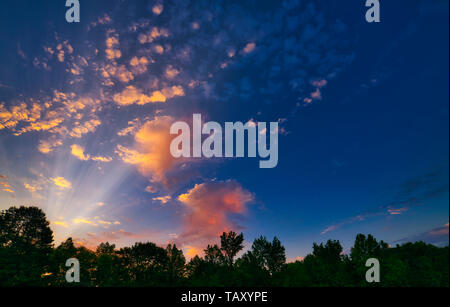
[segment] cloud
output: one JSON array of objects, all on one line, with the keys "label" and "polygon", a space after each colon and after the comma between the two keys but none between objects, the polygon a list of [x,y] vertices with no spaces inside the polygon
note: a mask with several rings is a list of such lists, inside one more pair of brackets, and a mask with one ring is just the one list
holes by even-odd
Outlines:
[{"label": "cloud", "polygon": [[54,178],[50,178],[53,183],[57,186],[63,189],[70,189],[72,188],[72,184],[69,181],[62,177],[58,177]]},{"label": "cloud", "polygon": [[33,193],[37,191],[42,190],[42,188],[40,186],[27,183],[24,183],[24,187],[31,193]]},{"label": "cloud", "polygon": [[46,140],[40,140],[39,143],[38,148],[39,152],[43,153],[44,154],[48,154],[52,152],[55,148],[61,146],[62,144],[62,140],[54,138]]},{"label": "cloud", "polygon": [[405,212],[409,210],[409,208],[405,207],[401,208],[388,208],[388,211],[390,215],[400,215]]},{"label": "cloud", "polygon": [[257,45],[253,42],[249,43],[243,48],[243,53],[247,54],[251,53],[255,50],[256,46]]},{"label": "cloud", "polygon": [[163,8],[164,8],[162,4],[156,4],[158,5],[154,5],[152,9],[152,11],[155,15],[159,15],[163,12]]},{"label": "cloud", "polygon": [[119,136],[125,136],[130,134],[134,134],[138,128],[139,128],[140,124],[139,118],[136,118],[128,122],[128,127],[122,129],[116,134]]},{"label": "cloud", "polygon": [[[110,145],[124,162],[131,164],[152,181],[166,181],[169,172],[181,170],[183,161],[173,159],[168,151],[170,138],[165,120],[160,117],[150,121],[146,117],[156,114],[154,103],[166,114],[174,114],[178,117],[190,112],[197,104],[188,101],[198,101],[198,105],[213,108],[219,105],[213,102],[206,104],[204,100],[222,100],[239,106],[249,98],[263,102],[257,107],[272,110],[271,101],[279,103],[294,101],[298,97],[311,92],[310,86],[319,89],[325,85],[308,83],[310,73],[322,80],[348,63],[349,55],[344,48],[350,43],[339,33],[334,32],[335,22],[326,23],[326,19],[314,4],[294,3],[264,7],[257,11],[248,11],[247,5],[226,3],[219,6],[213,3],[193,2],[187,5],[183,2],[162,5],[159,0],[149,6],[151,16],[137,20],[136,16],[124,16],[126,2],[118,3],[109,16],[105,14],[91,20],[87,28],[80,29],[83,40],[73,46],[56,34],[53,42],[46,41],[40,48],[41,54],[26,56],[29,68],[36,59],[36,85],[41,94],[28,99],[25,92],[17,100],[0,103],[0,130],[7,129],[15,135],[37,133],[38,149],[42,154],[51,154],[60,147],[64,155],[72,143]],[[105,162],[112,161],[109,157],[93,156],[93,152],[78,145],[69,151],[78,159]],[[242,214],[238,212],[218,210],[224,218],[219,222],[226,226],[237,226],[228,219],[228,214]],[[189,95],[184,104],[166,103],[170,99]],[[118,131],[119,136],[134,136],[134,144],[125,143],[128,139],[109,135]],[[154,193],[158,185],[151,181],[148,191]],[[129,126],[121,130],[117,126],[127,122]],[[187,199],[191,203],[197,193],[192,192],[192,197]],[[46,163],[50,160],[38,155]],[[92,205],[99,197],[87,203]],[[288,114],[276,114],[277,118]],[[33,190],[31,183],[27,190]]]},{"label": "cloud", "polygon": [[62,221],[53,221],[52,224],[58,226],[66,228],[70,227],[69,226],[66,222]]},{"label": "cloud", "polygon": [[69,134],[72,137],[76,138],[80,138],[85,134],[95,131],[97,126],[101,125],[101,121],[97,119],[93,119],[83,123],[77,124],[72,130]]},{"label": "cloud", "polygon": [[166,68],[165,75],[168,79],[172,79],[176,77],[179,73],[179,70],[175,68],[171,65],[170,65]]},{"label": "cloud", "polygon": [[164,103],[169,99],[173,98],[177,96],[184,96],[185,94],[183,88],[180,86],[173,86],[164,88],[161,90],[152,91],[151,96],[146,95],[139,89],[131,85],[126,87],[123,91],[114,95],[113,100],[118,104],[122,106],[128,106],[134,104],[140,105],[144,105],[150,103]]},{"label": "cloud", "polygon": [[135,150],[121,145],[117,146],[116,152],[125,163],[136,165],[139,171],[144,175],[151,178],[153,180],[166,182],[166,173],[171,170],[177,165],[183,162],[183,159],[175,159],[170,153],[170,144],[173,137],[169,134],[170,127],[174,121],[173,117],[165,116],[160,116],[148,121],[139,129],[135,135]]},{"label": "cloud", "polygon": [[162,202],[161,203],[161,204],[165,204],[171,200],[172,198],[172,197],[168,195],[169,196],[156,197],[151,200]]},{"label": "cloud", "polygon": [[110,162],[114,159],[110,157],[108,157],[96,156],[91,158],[92,161],[101,162]]},{"label": "cloud", "polygon": [[146,71],[147,73],[147,67],[149,63],[148,59],[145,57],[141,57],[139,58],[135,56],[135,57],[132,58],[130,62],[132,72],[137,75],[144,74]]},{"label": "cloud", "polygon": [[127,86],[122,92],[114,95],[114,101],[118,104],[124,106],[134,104],[143,105],[149,103],[166,102],[166,97],[159,91],[154,91],[150,97],[142,93],[142,91],[138,89],[133,86]]},{"label": "cloud", "polygon": [[71,92],[63,92],[55,90],[49,96],[45,95],[35,98],[25,98],[18,101],[13,101],[8,108],[4,104],[0,103],[0,130],[5,129],[10,129],[15,136],[19,136],[27,133],[34,132],[45,133],[45,137],[41,138],[38,145],[38,149],[41,153],[48,154],[63,144],[64,139],[69,138],[80,138],[89,133],[95,132],[97,127],[101,125],[101,121],[98,117],[96,113],[100,107],[99,100],[89,97],[79,97],[75,94]]},{"label": "cloud", "polygon": [[216,240],[222,232],[233,230],[237,231],[242,228],[238,224],[234,222],[230,216],[234,214],[241,215],[246,213],[248,204],[254,200],[253,195],[238,183],[234,181],[210,181],[200,184],[198,184],[186,193],[179,196],[178,200],[185,205],[188,212],[184,219],[183,223],[184,231],[179,238],[182,242],[196,244],[203,244],[212,240]]},{"label": "cloud", "polygon": [[158,191],[156,187],[150,185],[146,187],[145,190],[146,192],[151,193],[152,193],[152,194],[157,192]]},{"label": "cloud", "polygon": [[122,54],[120,50],[118,49],[119,47],[119,38],[118,34],[114,34],[106,38],[106,46],[107,48],[105,50],[106,58],[110,60],[113,60],[121,58]]},{"label": "cloud", "polygon": [[111,162],[112,160],[112,158],[111,157],[107,157],[97,156],[92,157],[88,154],[85,154],[84,152],[84,148],[81,146],[76,144],[72,144],[74,145],[71,145],[71,154],[76,157],[80,160],[84,161],[88,161],[90,160],[98,162]]},{"label": "cloud", "polygon": [[335,230],[341,226],[342,225],[331,225],[321,232],[322,236],[323,235],[327,233]]},{"label": "cloud", "polygon": [[441,182],[441,178],[443,174],[442,170],[437,170],[406,181],[398,186],[396,193],[390,197],[392,198],[384,204],[372,209],[329,226],[320,233],[323,235],[329,232],[337,230],[346,225],[366,220],[368,218],[379,216],[394,216],[401,215],[413,208],[425,204],[427,200],[434,198],[444,193],[448,192],[448,183],[442,184]]},{"label": "cloud", "polygon": [[439,246],[447,246],[449,242],[449,223],[446,223],[445,225],[432,229],[428,231],[411,236],[392,242],[395,243],[399,243],[414,242],[421,241]]},{"label": "cloud", "polygon": [[166,38],[169,36],[169,32],[167,29],[163,28],[153,27],[152,29],[145,34],[143,33],[139,34],[138,39],[141,44],[151,43],[155,40],[159,38]]},{"label": "cloud", "polygon": [[84,154],[84,148],[79,145],[75,144],[71,145],[71,154],[79,159],[83,161],[86,161],[90,159],[90,156]]},{"label": "cloud", "polygon": [[76,224],[85,224],[93,226],[99,226],[93,221],[91,221],[87,219],[81,218],[75,218],[74,220],[73,218],[73,223]]},{"label": "cloud", "polygon": [[200,249],[193,246],[187,245],[186,245],[182,247],[185,251],[186,257],[189,259],[191,259],[198,255],[199,256],[201,256],[203,254],[203,250]]},{"label": "cloud", "polygon": [[0,181],[0,187],[5,188],[9,188],[11,187],[7,181],[5,180],[7,179],[6,176],[1,176],[3,177],[0,177],[1,180],[2,178],[2,181]]}]

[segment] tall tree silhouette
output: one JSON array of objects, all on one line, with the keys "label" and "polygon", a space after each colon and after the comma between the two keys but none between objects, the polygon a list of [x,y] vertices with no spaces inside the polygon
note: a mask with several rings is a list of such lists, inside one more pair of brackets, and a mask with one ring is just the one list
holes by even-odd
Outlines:
[{"label": "tall tree silhouette", "polygon": [[219,248],[219,246],[215,244],[216,245],[208,245],[206,249],[204,250],[205,256],[205,261],[210,264],[216,265],[220,265],[225,263],[225,257],[223,253],[221,248]]},{"label": "tall tree silhouette", "polygon": [[272,275],[277,272],[281,271],[282,268],[286,261],[285,250],[280,241],[277,237],[274,237],[273,241],[269,242],[266,237],[262,236],[259,238],[254,240],[252,247],[252,252],[255,259],[258,265],[267,270]]},{"label": "tall tree silhouette", "polygon": [[36,207],[25,207],[23,206],[19,208],[13,207],[0,212],[0,245],[4,247],[18,247],[23,244],[41,249],[50,248],[52,247],[53,237],[53,233],[49,226],[49,222],[45,219],[45,213],[40,209]]},{"label": "tall tree silhouette", "polygon": [[237,254],[237,253],[243,249],[243,244],[244,237],[242,233],[238,235],[235,232],[231,231],[227,233],[225,232],[220,236],[221,244],[221,248],[219,248],[223,251],[227,264],[231,267],[233,264],[234,258]]},{"label": "tall tree silhouette", "polygon": [[52,250],[53,234],[42,210],[35,207],[13,207],[0,212],[0,285],[10,285],[14,286],[31,285],[43,285],[43,279],[40,277],[49,270],[49,255]]},{"label": "tall tree silhouette", "polygon": [[175,244],[167,244],[166,251],[168,259],[166,268],[168,275],[169,279],[169,283],[172,284],[177,283],[184,276],[185,270],[185,266],[186,260],[183,254],[182,250],[178,249]]},{"label": "tall tree silhouette", "polygon": [[351,253],[350,254],[352,266],[351,271],[353,275],[354,282],[362,286],[367,284],[365,281],[365,273],[367,270],[365,264],[368,258],[375,258],[380,259],[382,256],[384,251],[388,248],[388,244],[382,241],[377,241],[370,233],[367,237],[363,234],[357,234],[354,245],[351,249]]},{"label": "tall tree silhouette", "polygon": [[131,248],[127,247],[121,249],[118,253],[122,258],[124,266],[128,269],[132,279],[135,283],[139,283],[143,285],[157,285],[164,282],[163,274],[162,273],[168,261],[166,250],[164,248],[160,247],[155,244],[150,242],[144,243],[139,242],[132,246]]}]

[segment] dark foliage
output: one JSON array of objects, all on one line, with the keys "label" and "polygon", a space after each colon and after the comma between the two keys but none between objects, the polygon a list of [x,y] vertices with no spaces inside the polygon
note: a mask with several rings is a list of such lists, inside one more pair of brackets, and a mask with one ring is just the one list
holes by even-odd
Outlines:
[{"label": "dark foliage", "polygon": [[[277,286],[294,287],[317,286],[350,286],[369,287],[416,286],[449,287],[449,246],[441,248],[421,242],[411,243],[390,247],[385,242],[376,240],[373,236],[358,234],[349,256],[342,253],[343,249],[339,241],[330,240],[324,244],[314,244],[312,254],[308,255],[301,261],[286,263],[285,249],[277,237],[270,241],[262,236],[254,241],[251,249],[236,259],[243,248],[244,235],[231,232],[220,235],[220,245],[208,245],[204,251],[204,257],[195,256],[187,263],[182,251],[170,243],[165,249],[151,242],[137,243],[130,247],[116,249],[115,245],[107,242],[99,244],[95,252],[83,247],[76,247],[70,237],[55,248],[53,244],[53,234],[43,212],[35,207],[15,207],[0,212],[0,286],[54,286],[58,287],[77,286],[105,287],[116,286]],[[381,283],[369,283],[365,282],[365,274],[368,269],[365,265],[368,258],[376,258],[380,261]],[[64,265],[69,258],[79,259],[81,282],[74,284],[67,283],[64,277],[68,268]]]}]

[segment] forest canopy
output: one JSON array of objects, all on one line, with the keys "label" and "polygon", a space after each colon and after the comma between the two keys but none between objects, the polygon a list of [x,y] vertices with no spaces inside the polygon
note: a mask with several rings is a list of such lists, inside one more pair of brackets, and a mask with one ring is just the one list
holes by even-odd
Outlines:
[{"label": "forest canopy", "polygon": [[[53,233],[43,211],[35,207],[12,207],[0,212],[0,286],[51,286],[56,287],[79,286],[91,287],[130,286],[270,286],[297,287],[326,286],[372,286],[399,287],[414,286],[449,287],[449,247],[439,247],[422,242],[408,243],[391,247],[386,242],[376,240],[372,235],[358,234],[349,254],[345,254],[339,240],[329,240],[325,243],[313,244],[312,252],[300,261],[286,263],[285,248],[277,237],[270,239],[263,236],[255,239],[250,249],[238,257],[243,250],[244,235],[232,231],[223,233],[220,237],[219,244],[208,245],[204,250],[204,257],[195,256],[187,262],[182,250],[173,243],[163,247],[151,242],[138,242],[131,246],[118,249],[115,245],[108,242],[100,243],[95,251],[82,247],[76,247],[71,237],[55,247],[53,241]],[[368,258],[377,258],[380,263],[380,283],[366,283],[365,275],[368,269],[365,264]],[[67,270],[66,259],[77,258],[80,264],[80,283],[68,283],[65,278]]]}]

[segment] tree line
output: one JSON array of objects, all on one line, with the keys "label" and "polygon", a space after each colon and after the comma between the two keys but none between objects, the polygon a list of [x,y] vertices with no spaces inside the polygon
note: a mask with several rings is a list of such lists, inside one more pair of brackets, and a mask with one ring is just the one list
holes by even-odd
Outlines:
[{"label": "tree line", "polygon": [[[208,286],[279,286],[287,287],[336,286],[380,287],[413,286],[449,287],[449,247],[439,247],[422,242],[408,243],[391,247],[369,235],[358,234],[349,255],[344,254],[342,246],[338,240],[329,240],[325,243],[313,244],[313,252],[300,261],[286,263],[285,248],[277,237],[270,240],[263,236],[254,240],[251,249],[238,258],[237,256],[243,249],[244,236],[231,231],[223,233],[220,237],[220,244],[209,245],[205,248],[203,257],[196,256],[187,261],[182,252],[175,244],[169,244],[164,248],[150,242],[139,242],[130,247],[117,249],[113,243],[101,243],[94,252],[82,246],[76,247],[71,237],[55,247],[53,243],[53,233],[43,211],[35,207],[12,207],[0,212],[0,286],[6,287],[23,286],[43,287],[48,286],[58,287],[79,286],[89,287]],[[367,283],[365,277],[367,269],[366,260],[370,258],[377,258],[380,263],[380,283]],[[65,276],[68,269],[65,264],[68,258],[77,258],[80,264],[80,283],[67,283]]]}]

